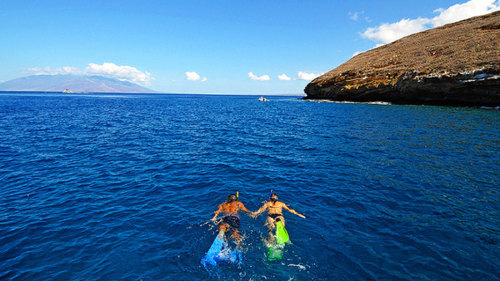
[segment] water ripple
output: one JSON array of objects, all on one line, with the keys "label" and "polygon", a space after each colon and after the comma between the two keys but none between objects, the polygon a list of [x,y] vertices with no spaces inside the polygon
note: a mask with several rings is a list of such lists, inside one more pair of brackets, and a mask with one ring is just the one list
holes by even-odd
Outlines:
[{"label": "water ripple", "polygon": [[[247,280],[495,280],[500,267],[498,190],[500,117],[498,111],[425,106],[387,106],[360,104],[308,103],[292,97],[277,97],[261,104],[253,97],[166,95],[107,95],[7,94],[0,95],[0,280],[204,280],[208,279]],[[266,259],[264,216],[254,219],[242,215],[244,263],[235,266],[226,265],[213,269],[210,276],[199,262],[215,236],[216,229],[207,223],[216,207],[229,193],[238,191],[247,208],[255,210],[266,200],[269,189],[274,189],[284,201],[307,216],[306,221],[287,213],[287,228],[293,242],[280,262],[270,262]]]}]

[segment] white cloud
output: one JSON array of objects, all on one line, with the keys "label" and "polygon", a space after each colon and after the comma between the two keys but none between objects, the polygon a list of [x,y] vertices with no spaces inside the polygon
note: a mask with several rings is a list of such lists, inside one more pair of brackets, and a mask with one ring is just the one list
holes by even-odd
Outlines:
[{"label": "white cloud", "polygon": [[284,73],[280,75],[279,74],[278,79],[283,81],[287,81],[291,80],[291,78],[285,74]]},{"label": "white cloud", "polygon": [[150,73],[146,72],[142,72],[131,66],[119,66],[113,63],[104,63],[100,65],[91,62],[83,71],[75,67],[70,66],[66,66],[59,68],[44,67],[44,68],[35,67],[24,69],[23,72],[38,75],[98,75],[139,84],[146,85],[152,80]]},{"label": "white cloud", "polygon": [[81,73],[81,71],[75,67],[67,66],[63,67],[62,67],[61,71],[64,73],[73,74],[77,73]]},{"label": "white cloud", "polygon": [[378,41],[386,43],[392,42],[403,37],[426,29],[426,25],[431,21],[429,19],[421,18],[416,19],[403,19],[396,23],[389,24],[385,23],[377,27],[373,27],[366,30],[360,35],[364,38],[370,39],[374,41]]},{"label": "white cloud", "polygon": [[79,68],[68,66],[63,66],[65,67],[58,68],[44,67],[45,68],[34,67],[25,69],[22,71],[29,74],[40,75],[81,75],[84,73],[78,69]]},{"label": "white cloud", "polygon": [[378,42],[389,43],[408,35],[422,31],[431,28],[462,20],[468,18],[485,14],[500,10],[500,0],[470,0],[468,2],[451,6],[446,9],[441,8],[434,11],[434,13],[438,13],[438,15],[432,18],[403,19],[395,23],[386,23],[382,24],[377,27],[372,27],[365,30],[360,36]]},{"label": "white cloud", "polygon": [[[354,53],[351,57],[351,58],[356,56],[362,53],[368,51],[366,50],[364,51],[358,51]],[[382,44],[377,44],[373,47],[370,49],[369,50],[377,48],[381,46],[386,45],[384,44],[380,43]]]},{"label": "white cloud", "polygon": [[371,19],[369,17],[365,16],[364,17],[365,12],[363,9],[363,11],[357,12],[348,12],[348,18],[354,21],[358,21],[360,19],[364,19],[367,23],[371,22]]},{"label": "white cloud", "polygon": [[185,73],[187,80],[194,81],[200,81],[200,78],[202,83],[207,81],[207,79],[206,77],[202,78],[201,80],[201,76],[198,73],[194,72],[185,72]]},{"label": "white cloud", "polygon": [[359,17],[358,12],[349,12],[348,14],[350,19],[356,21],[357,21]]},{"label": "white cloud", "polygon": [[298,72],[298,76],[297,79],[302,80],[304,80],[309,81],[314,79],[323,74],[308,73],[304,72]]},{"label": "white cloud", "polygon": [[354,53],[351,57],[351,58],[356,56],[359,55],[359,54],[365,52],[363,51],[358,51]]},{"label": "white cloud", "polygon": [[263,81],[269,81],[270,79],[271,78],[267,75],[257,76],[251,72],[249,72],[248,75],[252,80]]},{"label": "white cloud", "polygon": [[140,84],[147,84],[151,79],[150,73],[146,72],[142,72],[134,67],[130,66],[119,66],[113,63],[104,63],[100,65],[94,63],[90,63],[85,70],[86,75],[99,75],[113,78],[118,79],[124,81],[128,81]]},{"label": "white cloud", "polygon": [[433,12],[440,14],[432,19],[432,23],[433,27],[439,26],[469,18],[475,16],[481,15],[500,10],[500,1],[496,0],[471,0],[465,3],[453,5],[447,9],[438,9]]},{"label": "white cloud", "polygon": [[195,72],[185,72],[185,73],[187,80],[194,81],[200,80],[200,76]]}]

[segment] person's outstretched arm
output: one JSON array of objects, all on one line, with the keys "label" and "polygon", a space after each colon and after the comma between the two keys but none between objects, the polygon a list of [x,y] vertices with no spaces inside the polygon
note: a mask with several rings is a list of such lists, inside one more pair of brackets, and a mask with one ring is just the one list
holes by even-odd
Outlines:
[{"label": "person's outstretched arm", "polygon": [[297,212],[296,211],[285,204],[283,204],[283,208],[287,210],[291,213],[296,215],[302,218],[306,218],[305,216]]},{"label": "person's outstretched arm", "polygon": [[219,205],[217,210],[215,212],[214,217],[210,220],[215,222],[216,219],[218,215],[222,210],[221,205]]},{"label": "person's outstretched arm", "polygon": [[242,202],[239,202],[239,208],[247,213],[247,215],[252,216],[252,212],[248,209],[246,208]]},{"label": "person's outstretched arm", "polygon": [[256,217],[266,210],[268,205],[266,202],[262,207],[255,212],[252,213],[252,216],[255,217]]}]

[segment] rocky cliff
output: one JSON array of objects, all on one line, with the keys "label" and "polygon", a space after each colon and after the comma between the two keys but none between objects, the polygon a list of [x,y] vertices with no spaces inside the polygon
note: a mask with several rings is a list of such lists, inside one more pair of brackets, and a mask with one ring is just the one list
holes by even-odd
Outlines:
[{"label": "rocky cliff", "polygon": [[327,99],[341,101],[384,101],[401,104],[474,105],[500,106],[500,11],[486,15],[472,18],[411,35],[394,42],[360,54],[336,68],[312,81],[305,87],[306,99]]}]

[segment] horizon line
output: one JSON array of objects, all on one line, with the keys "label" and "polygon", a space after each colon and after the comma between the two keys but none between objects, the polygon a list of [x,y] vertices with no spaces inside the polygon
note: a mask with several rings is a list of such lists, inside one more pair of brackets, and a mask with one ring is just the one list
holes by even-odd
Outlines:
[{"label": "horizon line", "polygon": [[77,92],[65,93],[62,91],[48,91],[26,90],[0,90],[0,93],[36,93],[59,94],[70,95],[74,94],[78,95],[79,94],[127,94],[158,95],[217,95],[240,96],[305,96],[305,94],[300,94],[294,93],[296,94],[288,93],[279,94],[245,93],[179,93],[157,92],[98,92]]}]

